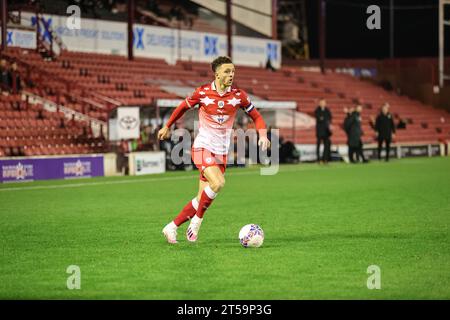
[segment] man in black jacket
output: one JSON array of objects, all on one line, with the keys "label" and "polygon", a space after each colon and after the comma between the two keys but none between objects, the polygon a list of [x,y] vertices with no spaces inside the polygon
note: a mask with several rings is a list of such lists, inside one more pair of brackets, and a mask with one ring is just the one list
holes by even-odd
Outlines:
[{"label": "man in black jacket", "polygon": [[378,146],[378,159],[381,160],[381,154],[383,142],[384,142],[386,146],[386,150],[385,161],[389,161],[390,145],[393,136],[395,136],[395,126],[392,115],[389,112],[389,104],[385,103],[382,107],[380,114],[377,116],[375,124],[375,130],[377,134]]},{"label": "man in black jacket", "polygon": [[319,105],[315,111],[316,127],[317,147],[316,151],[317,157],[317,161],[321,161],[320,152],[320,146],[323,141],[324,147],[323,157],[322,159],[323,163],[327,163],[330,159],[330,151],[331,143],[330,139],[331,133],[330,125],[332,120],[332,116],[330,110],[326,106],[326,99],[319,99]]},{"label": "man in black jacket", "polygon": [[7,62],[5,59],[1,59],[0,62],[0,92],[3,91],[9,91],[9,74],[8,69]]},{"label": "man in black jacket", "polygon": [[9,89],[15,94],[21,91],[22,87],[21,83],[21,79],[18,70],[17,63],[13,62],[8,73],[8,79]]},{"label": "man in black jacket", "polygon": [[346,134],[347,138],[347,143],[348,149],[349,159],[352,159],[353,155],[354,152],[352,147],[350,145],[350,130],[349,132],[350,126],[350,122],[352,118],[352,115],[354,111],[354,108],[352,107],[351,106],[349,110],[346,106],[343,111],[346,115],[346,116],[343,123],[343,128]]},{"label": "man in black jacket", "polygon": [[361,118],[360,114],[362,110],[362,106],[358,105],[352,113],[347,115],[347,117],[344,121],[344,128],[347,134],[348,139],[349,153],[349,157],[351,164],[356,162],[354,158],[356,152],[357,160],[361,158],[365,164],[368,162],[365,158],[363,152],[363,146],[361,138],[363,134],[361,126]]}]

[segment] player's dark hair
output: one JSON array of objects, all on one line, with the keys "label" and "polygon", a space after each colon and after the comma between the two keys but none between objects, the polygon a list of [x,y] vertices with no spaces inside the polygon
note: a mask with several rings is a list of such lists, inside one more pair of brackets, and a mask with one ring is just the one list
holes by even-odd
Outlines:
[{"label": "player's dark hair", "polygon": [[223,64],[226,64],[233,63],[231,59],[229,57],[225,56],[220,56],[218,57],[212,61],[211,65],[212,69],[213,72],[215,73],[218,67],[219,67]]}]

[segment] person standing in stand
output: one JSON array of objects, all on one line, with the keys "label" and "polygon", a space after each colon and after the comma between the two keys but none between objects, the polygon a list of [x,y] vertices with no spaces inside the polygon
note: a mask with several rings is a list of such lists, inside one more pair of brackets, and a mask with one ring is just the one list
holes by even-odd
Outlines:
[{"label": "person standing in stand", "polygon": [[[361,117],[362,107],[361,105],[357,105],[355,110],[350,115],[348,119],[346,119],[345,124],[346,125],[345,130],[348,136],[349,153],[350,163],[356,163],[361,158],[364,164],[368,162],[365,158],[363,152],[363,144],[361,138],[363,134],[361,126]],[[357,159],[355,161],[354,156],[356,154]]]},{"label": "person standing in stand", "polygon": [[378,159],[381,160],[381,154],[383,143],[385,143],[386,149],[385,162],[389,161],[390,145],[393,137],[395,137],[395,126],[392,115],[389,112],[389,104],[385,103],[382,107],[380,114],[377,116],[375,124],[375,130],[377,134],[378,146]]},{"label": "person standing in stand", "polygon": [[[330,159],[330,152],[331,142],[330,138],[331,134],[331,130],[330,127],[332,119],[332,115],[330,111],[326,106],[326,100],[323,98],[319,100],[319,106],[315,109],[316,129],[317,146],[316,148],[317,162],[326,164]],[[320,156],[320,147],[323,142],[324,148],[322,159]]]}]

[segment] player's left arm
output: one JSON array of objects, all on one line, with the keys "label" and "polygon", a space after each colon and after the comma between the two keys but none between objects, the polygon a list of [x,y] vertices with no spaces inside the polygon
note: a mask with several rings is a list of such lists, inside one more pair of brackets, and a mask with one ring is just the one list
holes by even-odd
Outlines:
[{"label": "player's left arm", "polygon": [[262,116],[258,111],[253,105],[245,92],[241,91],[242,98],[241,106],[247,114],[253,121],[257,130],[258,130],[259,136],[258,145],[261,146],[262,150],[267,150],[270,146],[270,141],[267,137],[267,129],[266,124]]}]

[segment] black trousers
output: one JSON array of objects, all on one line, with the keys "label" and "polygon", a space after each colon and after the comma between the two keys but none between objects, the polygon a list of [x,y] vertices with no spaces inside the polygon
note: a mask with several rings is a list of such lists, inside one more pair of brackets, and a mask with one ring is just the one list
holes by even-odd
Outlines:
[{"label": "black trousers", "polygon": [[[359,162],[361,158],[364,163],[366,160],[363,153],[363,145],[361,141],[359,145],[360,146],[353,146],[353,147],[349,145],[348,147],[349,153],[349,158],[351,163]],[[356,160],[355,157],[354,157],[356,154]]]},{"label": "black trousers", "polygon": [[378,159],[381,160],[381,152],[382,150],[383,142],[385,142],[386,150],[385,160],[388,161],[389,161],[390,146],[391,142],[391,138],[378,138]]},{"label": "black trousers", "polygon": [[[330,152],[331,145],[331,141],[329,137],[317,137],[316,153],[317,157],[317,161],[321,161],[320,160],[327,162],[330,161],[330,156],[331,150]],[[323,142],[324,146],[324,150],[322,158],[320,156],[320,146]]]}]

